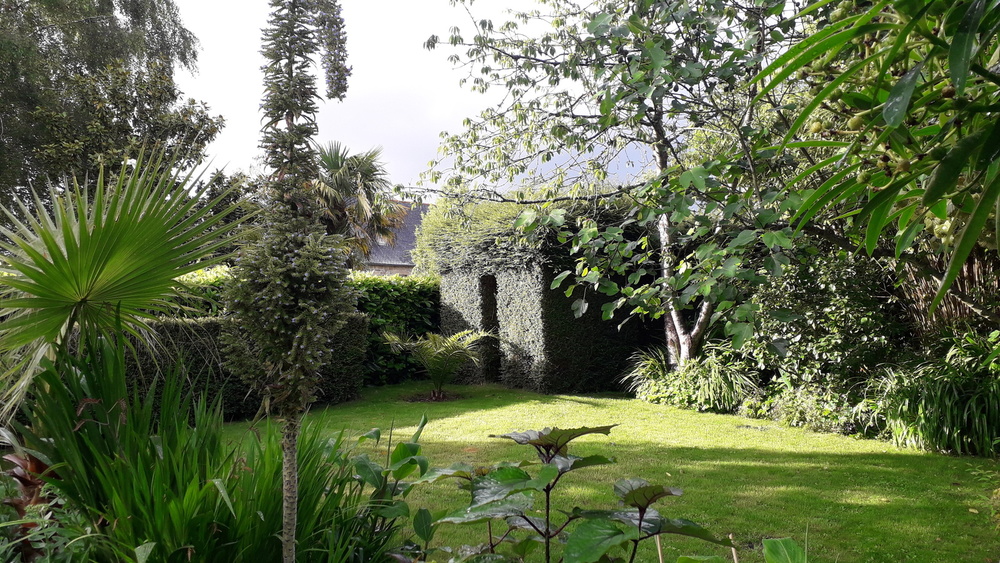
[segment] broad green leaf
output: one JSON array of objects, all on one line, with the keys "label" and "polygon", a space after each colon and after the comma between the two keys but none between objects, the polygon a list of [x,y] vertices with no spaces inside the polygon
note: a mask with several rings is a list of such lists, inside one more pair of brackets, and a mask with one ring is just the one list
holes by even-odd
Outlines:
[{"label": "broad green leaf", "polygon": [[656,501],[669,496],[681,496],[682,492],[680,489],[667,487],[660,485],[647,485],[647,486],[636,488],[626,493],[621,501],[626,505],[641,509],[646,509]]},{"label": "broad green leaf", "polygon": [[768,248],[773,249],[774,247],[785,248],[790,248],[793,243],[782,231],[770,231],[762,233],[762,239],[764,243]]},{"label": "broad green leaf", "polygon": [[495,519],[502,519],[513,516],[518,516],[531,509],[533,505],[533,499],[531,495],[525,494],[516,494],[501,500],[480,506],[473,506],[453,512],[447,516],[437,521],[444,523],[463,524],[479,522]]},{"label": "broad green leaf", "polygon": [[553,280],[550,285],[550,289],[554,290],[560,287],[565,279],[573,272],[569,270],[565,270],[556,276]]},{"label": "broad green leaf", "polygon": [[560,473],[565,473],[569,471],[595,466],[612,464],[616,462],[615,458],[610,458],[600,455],[593,455],[584,457],[556,455],[552,460],[551,463],[556,466]]},{"label": "broad green leaf", "polygon": [[593,563],[599,561],[604,554],[616,547],[639,538],[639,530],[634,528],[621,529],[611,521],[602,519],[591,519],[585,521],[575,528],[567,540],[563,554],[565,563]]},{"label": "broad green leaf", "polygon": [[414,482],[414,484],[421,483],[434,483],[449,478],[456,478],[470,480],[475,476],[475,470],[471,465],[461,462],[457,462],[446,468],[437,468],[429,471],[422,477]]},{"label": "broad green leaf", "polygon": [[729,243],[728,248],[733,248],[746,245],[756,240],[757,236],[757,232],[754,230],[743,230]]},{"label": "broad green leaf", "polygon": [[367,454],[361,454],[354,458],[353,462],[355,471],[362,481],[368,485],[378,488],[382,486],[384,480],[383,473],[383,468],[378,464],[368,458]]},{"label": "broad green leaf", "polygon": [[537,225],[538,215],[536,211],[531,209],[526,209],[519,214],[514,223],[514,229],[523,229],[530,233]]},{"label": "broad green leaf", "polygon": [[529,491],[541,491],[558,477],[560,471],[553,465],[545,464],[540,466],[537,477],[533,478],[525,471],[516,467],[501,467],[494,470],[487,475],[474,479],[472,483],[472,506],[479,506],[503,499],[514,494]]},{"label": "broad green leaf", "polygon": [[780,539],[763,539],[765,563],[807,563],[807,558],[805,553],[802,548],[795,543],[791,538],[784,538]]},{"label": "broad green leaf", "polygon": [[433,518],[429,510],[425,508],[420,508],[414,516],[413,521],[413,528],[415,533],[425,544],[430,542],[433,538],[434,534]]},{"label": "broad green leaf", "polygon": [[156,542],[147,542],[135,548],[136,562],[139,563],[146,563],[149,559],[156,545]]},{"label": "broad green leaf", "polygon": [[630,491],[650,485],[647,480],[640,478],[630,478],[628,479],[622,479],[616,482],[613,487],[613,491],[618,498],[622,500]]},{"label": "broad green leaf", "polygon": [[609,26],[613,15],[605,13],[599,13],[594,15],[594,16],[588,24],[587,27],[588,32],[594,35],[602,35],[608,26]]},{"label": "broad green leaf", "polygon": [[905,118],[912,96],[925,61],[920,61],[902,77],[892,89],[886,102],[883,108],[883,116],[888,127],[894,128],[899,126]]},{"label": "broad green leaf", "polygon": [[595,427],[582,427],[569,429],[551,428],[546,428],[540,431],[532,430],[521,432],[513,432],[493,437],[505,438],[510,439],[519,444],[537,446],[564,456],[565,449],[569,442],[579,437],[590,434],[600,434],[609,435],[611,430],[618,424]]},{"label": "broad green leaf", "polygon": [[940,287],[930,307],[930,312],[934,311],[960,273],[965,262],[975,245],[986,224],[1000,193],[1000,174],[996,174],[985,188],[975,209],[962,232],[951,257],[946,274],[943,279]]},{"label": "broad green leaf", "polygon": [[964,92],[975,51],[978,30],[986,4],[986,0],[973,0],[959,25],[949,50],[949,67],[951,76],[957,95],[961,96]]},{"label": "broad green leaf", "polygon": [[725,332],[727,335],[732,337],[733,345],[734,349],[739,349],[748,341],[753,337],[753,325],[749,323],[743,323],[730,321],[726,323]]},{"label": "broad green leaf", "polygon": [[667,519],[654,512],[648,516],[650,528],[655,531],[651,533],[661,533],[679,535],[696,538],[713,543],[729,547],[734,547],[732,542],[729,538],[721,539],[717,538],[710,532],[701,526],[695,523],[685,519]]}]

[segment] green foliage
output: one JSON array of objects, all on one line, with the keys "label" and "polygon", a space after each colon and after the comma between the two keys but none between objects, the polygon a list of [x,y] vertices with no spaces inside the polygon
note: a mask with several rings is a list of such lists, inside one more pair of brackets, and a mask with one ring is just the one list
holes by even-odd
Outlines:
[{"label": "green foliage", "polygon": [[[366,366],[359,370],[365,373],[365,384],[380,385],[397,383],[415,378],[420,366],[409,354],[394,352],[381,337],[382,332],[398,332],[417,336],[439,329],[440,282],[435,278],[424,276],[385,276],[353,271],[346,283],[358,294],[358,311],[368,316],[370,329],[363,329],[368,339]],[[222,302],[225,289],[232,280],[229,266],[221,266],[206,270],[200,270],[178,278],[178,282],[185,286],[185,292],[177,299],[182,308],[181,314],[192,317],[214,317],[222,314]],[[361,329],[349,327],[344,331],[353,331]]]},{"label": "green foliage", "polygon": [[904,366],[888,369],[883,377],[875,382],[869,392],[869,403],[878,424],[882,420],[896,443],[927,449],[949,452],[961,455],[995,455],[1000,449],[996,431],[1000,426],[1000,370],[995,351],[1000,340],[1000,332],[995,331],[984,337],[972,333],[956,337],[944,358],[936,358],[910,368]]},{"label": "green foliage", "polygon": [[367,359],[367,384],[382,385],[402,382],[416,377],[419,365],[411,355],[394,352],[380,336],[385,332],[401,333],[419,337],[425,333],[439,331],[440,283],[437,278],[422,276],[380,276],[353,271],[348,283],[358,292],[358,310],[368,315],[370,324]]},{"label": "green foliage", "polygon": [[868,426],[868,420],[871,414],[858,395],[859,391],[836,391],[822,385],[802,383],[792,386],[779,382],[775,382],[763,389],[762,396],[744,402],[739,412],[750,417],[774,420],[791,427],[803,427],[816,432],[832,432],[845,434],[868,433],[874,430]]},{"label": "green foliage", "polygon": [[[600,312],[597,307],[576,316],[572,304],[583,299],[553,292],[553,272],[569,265],[568,249],[552,236],[543,233],[529,240],[515,223],[519,207],[511,203],[466,203],[457,199],[437,203],[426,215],[419,234],[415,261],[442,274],[441,325],[447,333],[469,329],[496,332],[500,335],[499,348],[484,347],[484,359],[475,377],[481,381],[501,381],[506,385],[552,392],[607,390],[616,387],[610,375],[624,367],[625,360],[635,346],[646,342],[639,323],[630,323],[620,329],[600,322]],[[594,216],[620,222],[623,211],[618,205],[603,205],[596,211],[586,204],[558,204],[550,217],[538,223],[554,226],[554,222],[571,220],[578,213],[594,211]],[[602,297],[588,297],[603,304]]]},{"label": "green foliage", "polygon": [[[248,435],[236,452],[224,437],[220,409],[181,391],[178,373],[165,378],[161,392],[129,393],[123,355],[106,343],[89,349],[80,360],[61,353],[38,378],[53,392],[42,394],[26,411],[32,428],[19,428],[40,457],[52,462],[57,475],[48,481],[66,507],[84,515],[90,534],[77,538],[82,547],[98,551],[97,560],[134,561],[148,557],[165,562],[207,558],[231,561],[279,560],[282,545],[276,534],[281,528],[281,493],[273,484],[281,480],[281,454],[277,434],[270,426],[259,435]],[[304,433],[298,456],[302,473],[298,540],[309,561],[375,561],[388,546],[396,526],[375,514],[361,483],[354,478],[351,452],[341,435],[327,439],[314,427]],[[345,545],[340,551],[329,551],[330,533]]]},{"label": "green foliage", "polygon": [[464,269],[489,270],[522,266],[537,262],[541,258],[537,246],[528,244],[512,227],[522,208],[514,203],[478,202],[468,203],[458,200],[442,200],[431,206],[421,221],[417,234],[415,247],[412,252],[416,272],[440,275],[451,271]]},{"label": "green foliage", "polygon": [[244,250],[232,270],[235,282],[227,290],[226,307],[235,322],[224,338],[227,359],[233,371],[247,377],[253,388],[261,393],[279,415],[288,416],[302,412],[315,399],[320,369],[337,351],[332,348],[333,338],[346,322],[346,314],[355,310],[356,295],[347,284],[346,257],[340,238],[322,233],[308,219],[272,217],[265,225],[261,239]]},{"label": "green foliage", "polygon": [[[1000,78],[993,67],[1000,47],[994,38],[1000,10],[996,4],[979,0],[971,2],[890,2],[833,8],[835,4],[820,0],[799,13],[829,24],[817,33],[806,35],[796,46],[774,60],[753,80],[763,85],[757,99],[792,81],[805,81],[814,95],[787,131],[782,148],[804,135],[801,127],[812,118],[811,133],[838,140],[837,159],[815,171],[817,176],[831,180],[802,192],[808,200],[795,217],[800,229],[822,210],[850,211],[856,232],[863,235],[865,249],[871,254],[883,238],[894,238],[897,258],[909,252],[917,235],[927,227],[936,231],[937,223],[948,222],[948,233],[937,232],[951,259],[932,308],[938,304],[977,243],[996,248],[995,208],[1000,192],[997,111]],[[822,106],[837,125],[812,117]]]},{"label": "green foliage", "polygon": [[225,125],[222,116],[210,116],[208,107],[191,99],[179,103],[181,94],[174,84],[168,62],[152,61],[139,70],[117,61],[93,72],[70,77],[66,85],[68,92],[56,103],[36,110],[30,115],[45,131],[42,143],[34,149],[33,162],[51,177],[75,176],[81,180],[87,176],[95,177],[102,164],[108,172],[122,170],[121,164],[147,146],[163,152],[167,161],[184,170],[198,164],[205,158],[205,150]]},{"label": "green foliage", "polygon": [[[259,366],[251,366],[254,371],[249,374],[231,371],[236,364],[228,362],[221,338],[230,320],[214,318],[164,319],[149,325],[159,342],[155,347],[137,347],[136,354],[127,357],[130,379],[144,391],[151,388],[156,378],[164,378],[175,366],[183,364],[183,391],[205,396],[208,402],[219,400],[226,420],[243,420],[251,418],[258,413],[263,398],[245,382],[250,376],[259,374]],[[321,404],[335,404],[357,398],[363,379],[357,375],[365,370],[367,343],[370,339],[367,317],[360,314],[348,314],[344,328],[332,337],[331,349],[336,351],[320,369],[318,376],[317,402]]]},{"label": "green foliage", "polygon": [[890,272],[880,263],[872,259],[832,249],[827,244],[802,246],[793,253],[793,259],[782,275],[755,289],[751,301],[761,312],[755,339],[742,351],[765,372],[775,375],[787,385],[814,384],[827,387],[836,393],[852,390],[858,395],[861,386],[876,373],[879,366],[906,349],[911,337],[905,314],[895,295]]},{"label": "green foliage", "polygon": [[190,177],[169,171],[171,164],[155,156],[147,160],[141,155],[129,174],[121,174],[113,184],[100,175],[92,191],[76,186],[50,190],[51,211],[38,198],[33,203],[38,215],[29,212],[30,203],[19,203],[17,208],[3,210],[14,227],[3,229],[4,271],[10,275],[0,277],[4,295],[0,337],[0,347],[8,354],[18,350],[19,364],[5,374],[2,394],[5,414],[11,411],[26,391],[38,360],[54,346],[64,342],[77,326],[84,339],[101,335],[114,339],[123,330],[137,337],[155,316],[172,310],[170,299],[179,285],[174,279],[220,260],[206,258],[215,250],[230,243],[237,223],[220,224],[232,207],[209,216],[208,207],[198,205],[203,191],[190,192]]},{"label": "green foliage", "polygon": [[[553,492],[563,477],[573,470],[615,463],[614,459],[599,455],[580,457],[569,454],[569,444],[577,438],[592,434],[608,435],[615,425],[566,429],[551,428],[510,433],[498,436],[535,449],[538,460],[512,463],[501,463],[491,468],[476,469],[464,463],[457,463],[445,469],[431,471],[419,482],[435,482],[445,479],[460,479],[461,487],[470,492],[470,506],[436,518],[433,527],[443,523],[466,524],[488,522],[487,542],[478,553],[496,554],[501,547],[508,547],[514,560],[520,560],[540,542],[544,547],[544,562],[552,561],[552,540],[558,538],[566,543],[560,560],[570,563],[590,563],[605,560],[608,553],[624,550],[631,555],[630,561],[634,560],[639,542],[661,534],[676,534],[728,546],[732,545],[730,541],[717,539],[709,531],[688,520],[664,518],[651,505],[658,500],[683,494],[679,489],[650,484],[642,479],[625,479],[614,484],[614,491],[623,507],[615,510],[586,510],[576,507],[569,511],[561,511],[566,520],[557,523],[553,518]],[[541,516],[532,516],[535,492],[545,496]],[[502,533],[493,527],[491,521],[503,519],[509,528]],[[524,468],[537,467],[534,477]],[[524,534],[528,536],[520,540],[514,538]]]},{"label": "green foliage", "polygon": [[735,412],[745,400],[756,398],[761,392],[758,386],[759,374],[753,363],[727,345],[708,345],[700,358],[690,360],[675,368],[671,366],[668,352],[662,348],[654,348],[636,353],[631,357],[629,368],[621,378],[637,398],[654,403],[661,403],[684,408],[723,413]]},{"label": "green foliage", "polygon": [[[171,78],[175,65],[194,69],[198,41],[184,26],[174,0],[81,1],[7,2],[0,14],[0,106],[4,107],[4,125],[0,145],[0,193],[6,206],[14,195],[25,198],[27,185],[40,186],[71,172],[95,174],[101,162],[116,170],[123,160],[116,153],[137,142],[172,145],[180,139],[193,143],[177,157],[197,159],[222,123],[219,118],[208,118],[204,108],[196,104],[173,105],[180,97]],[[207,126],[199,139],[195,134],[202,125]],[[72,160],[60,160],[56,155],[73,156]],[[99,136],[90,127],[95,125],[101,128]]]},{"label": "green foliage", "polygon": [[432,399],[444,399],[443,387],[454,379],[459,369],[468,362],[478,363],[480,359],[476,346],[479,341],[485,338],[496,338],[488,333],[466,330],[448,336],[430,332],[417,337],[404,337],[391,333],[383,333],[383,337],[395,352],[408,351],[423,367],[427,376],[434,386]]}]

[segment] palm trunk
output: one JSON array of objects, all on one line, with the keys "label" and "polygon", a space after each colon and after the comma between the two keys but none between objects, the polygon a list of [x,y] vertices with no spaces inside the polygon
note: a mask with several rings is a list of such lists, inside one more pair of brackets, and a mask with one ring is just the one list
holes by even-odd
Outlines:
[{"label": "palm trunk", "polygon": [[291,414],[282,419],[282,437],[281,444],[283,459],[283,466],[282,475],[283,479],[282,488],[283,499],[282,558],[283,563],[295,563],[296,559],[297,502],[298,496],[297,445],[301,423],[301,414]]}]

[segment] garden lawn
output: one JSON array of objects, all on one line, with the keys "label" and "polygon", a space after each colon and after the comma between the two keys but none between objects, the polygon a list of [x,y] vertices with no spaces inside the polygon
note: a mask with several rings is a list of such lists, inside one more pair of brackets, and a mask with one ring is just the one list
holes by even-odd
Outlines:
[{"label": "garden lawn", "polygon": [[[741,563],[762,562],[761,539],[791,537],[808,548],[810,562],[984,562],[1000,560],[1000,542],[985,499],[987,486],[974,478],[972,470],[998,470],[992,460],[954,457],[900,449],[886,443],[782,427],[772,422],[682,410],[609,395],[549,396],[488,386],[449,386],[461,399],[437,403],[406,401],[411,396],[431,393],[428,383],[367,389],[361,400],[313,411],[308,419],[335,432],[345,428],[359,434],[373,427],[382,427],[384,439],[393,424],[397,438],[408,439],[423,413],[430,419],[420,441],[433,467],[446,467],[457,460],[476,465],[535,458],[534,449],[488,435],[553,426],[564,428],[617,424],[609,436],[586,436],[570,444],[572,455],[602,454],[617,457],[617,464],[578,470],[566,475],[554,493],[554,507],[569,510],[575,506],[604,509],[618,506],[611,487],[618,479],[635,477],[684,490],[682,497],[664,499],[655,505],[664,516],[693,520],[720,536],[735,535]],[[420,486],[408,498],[412,511],[423,506],[434,511],[467,507],[468,493],[456,489],[456,480]],[[673,563],[679,555],[729,555],[726,548],[675,536],[662,536],[665,560]],[[435,539],[435,545],[457,545],[483,542],[485,524],[465,526],[445,525]],[[640,550],[637,561],[657,562],[654,542],[648,540]],[[246,427],[246,423],[229,425],[234,440]]]}]

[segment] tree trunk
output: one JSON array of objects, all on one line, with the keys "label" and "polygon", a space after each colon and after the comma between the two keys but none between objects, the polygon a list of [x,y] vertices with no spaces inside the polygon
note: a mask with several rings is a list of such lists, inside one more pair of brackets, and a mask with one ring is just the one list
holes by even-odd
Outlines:
[{"label": "tree trunk", "polygon": [[282,544],[282,563],[295,563],[296,557],[297,504],[298,496],[297,444],[301,422],[301,414],[292,414],[282,418],[282,437],[281,444],[283,459],[282,482],[282,509],[283,513]]},{"label": "tree trunk", "polygon": [[[685,322],[683,314],[675,305],[675,293],[672,289],[665,287],[664,300],[666,310],[664,317],[668,355],[672,366],[676,367],[697,357],[714,309],[714,303],[703,299],[693,326]],[[657,223],[660,241],[662,276],[666,279],[673,275],[673,255],[671,251],[672,239],[668,216],[665,214],[660,216]]]}]

